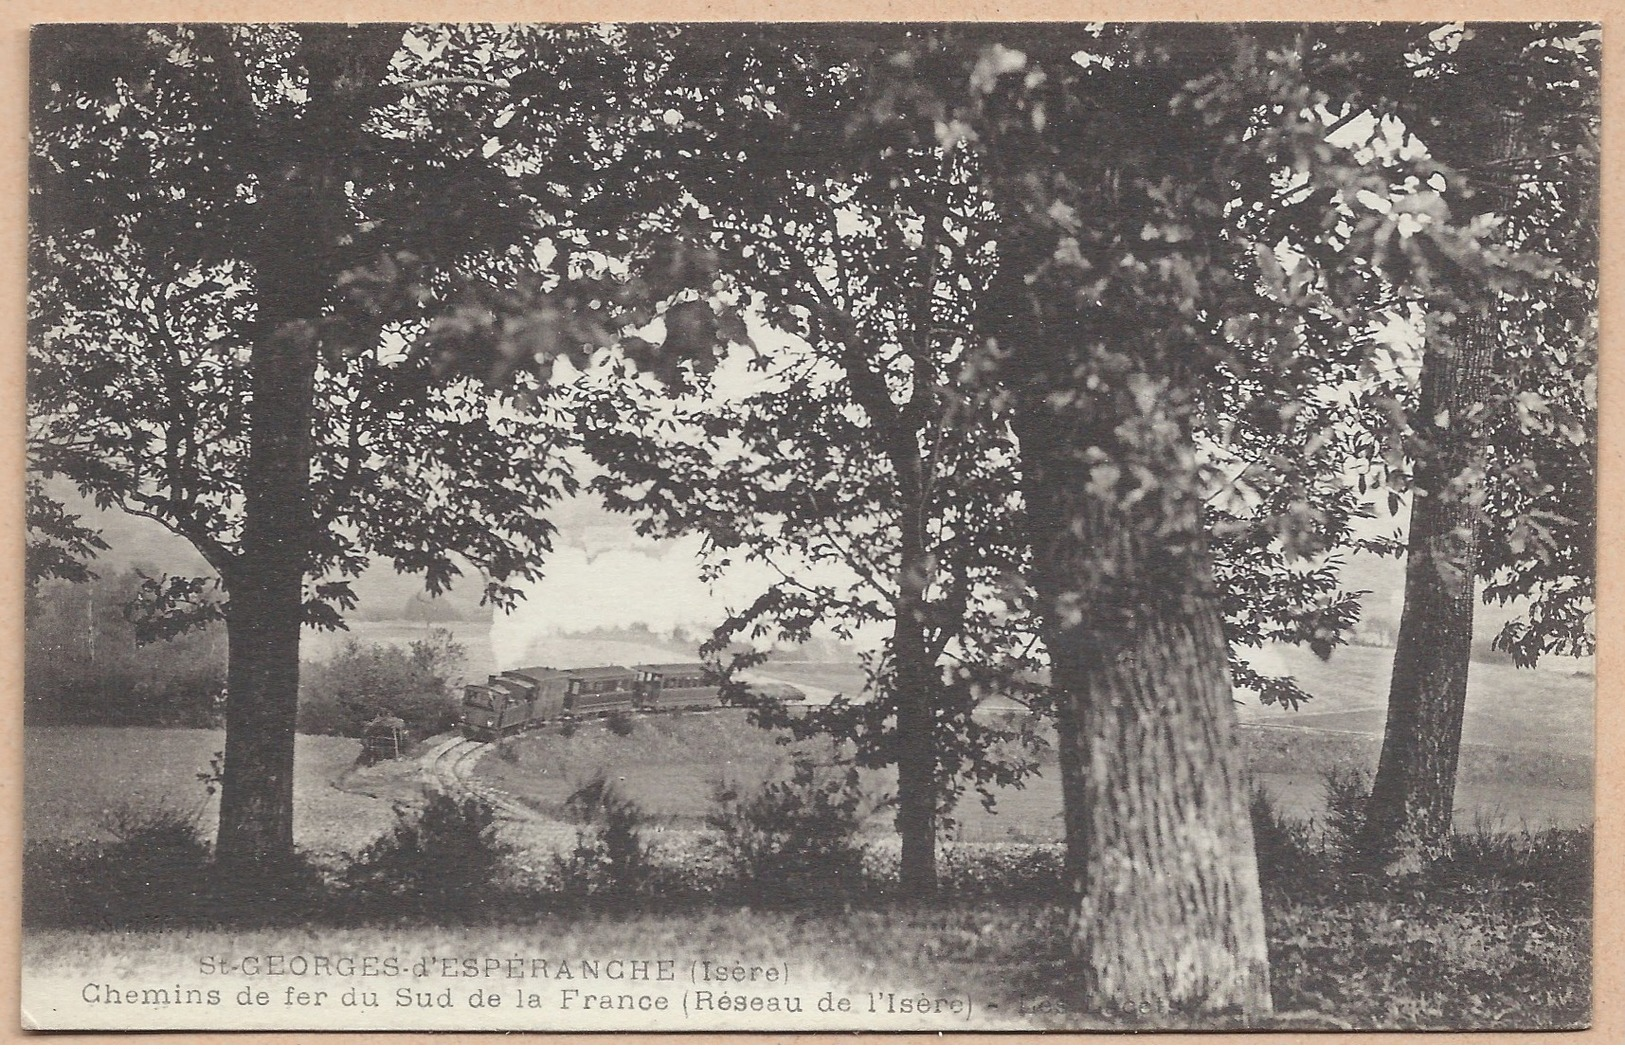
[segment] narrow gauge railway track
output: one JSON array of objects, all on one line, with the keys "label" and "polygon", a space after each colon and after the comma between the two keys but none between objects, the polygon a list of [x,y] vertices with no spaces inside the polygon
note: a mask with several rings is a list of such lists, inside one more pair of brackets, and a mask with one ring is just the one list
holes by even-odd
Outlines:
[{"label": "narrow gauge railway track", "polygon": [[480,793],[473,783],[471,774],[479,759],[494,744],[457,735],[449,737],[434,745],[420,760],[426,785],[450,793]]},{"label": "narrow gauge railway track", "polygon": [[[483,757],[494,749],[499,741],[473,739],[459,734],[445,737],[432,744],[419,760],[425,785],[446,793],[475,795],[489,802],[503,814],[513,818],[554,822],[552,818],[507,797],[504,792],[480,784],[474,775],[475,768]],[[738,708],[691,707],[654,711],[629,712],[626,716],[639,721],[651,718],[706,717],[726,713]],[[538,724],[504,737],[500,741],[515,741],[549,729],[556,729],[563,723],[554,721]],[[577,722],[600,722],[606,720],[607,715],[596,715]]]},{"label": "narrow gauge railway track", "polygon": [[[458,734],[431,740],[429,748],[419,758],[421,780],[426,787],[455,796],[474,796],[489,803],[502,818],[555,828],[563,826],[557,818],[513,798],[500,789],[479,782],[475,770],[480,760],[501,742],[519,740],[540,732],[558,729],[565,721],[552,720],[531,725],[495,740],[482,740]],[[694,705],[642,711],[606,711],[585,716],[575,721],[577,725],[605,721],[614,712],[637,721],[655,718],[704,718],[733,713],[744,708]],[[804,701],[791,706],[808,706]]]}]

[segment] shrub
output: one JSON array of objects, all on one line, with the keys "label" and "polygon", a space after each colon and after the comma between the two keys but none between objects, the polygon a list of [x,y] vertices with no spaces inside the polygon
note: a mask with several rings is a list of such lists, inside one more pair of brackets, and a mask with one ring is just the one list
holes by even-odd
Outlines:
[{"label": "shrub", "polygon": [[1308,827],[1281,814],[1263,789],[1255,787],[1251,798],[1250,813],[1258,865],[1261,871],[1271,873],[1295,872],[1314,862],[1314,851],[1309,841]]},{"label": "shrub", "polygon": [[844,898],[861,883],[864,852],[855,839],[863,818],[859,811],[863,802],[856,767],[838,769],[798,756],[790,779],[767,785],[747,796],[734,785],[719,782],[713,792],[714,808],[706,823],[719,834],[721,847],[742,887],[749,893],[774,902]]},{"label": "shrub", "polygon": [[[1029,903],[1045,900],[1064,900],[1069,896],[1065,873],[1065,847],[1055,843],[1002,843],[955,843],[943,849],[939,856],[939,889],[955,898],[998,897]],[[896,878],[900,855],[892,852],[884,869],[877,869],[875,850],[868,850],[865,869],[888,880]]]},{"label": "shrub", "polygon": [[362,644],[352,639],[329,660],[310,665],[301,677],[301,698],[298,721],[301,733],[360,737],[367,722],[381,716],[400,717],[411,735],[419,738],[449,730],[456,722],[458,703],[452,684],[462,665],[465,652],[448,631],[437,628],[425,639],[412,642],[405,650],[396,645]]},{"label": "shrub", "polygon": [[1593,895],[1594,833],[1591,827],[1550,829],[1539,831],[1480,831],[1454,834],[1446,854],[1428,874],[1439,884],[1482,885],[1496,881],[1527,887],[1553,906],[1588,914]]},{"label": "shrub", "polygon": [[441,914],[474,914],[495,898],[504,864],[512,850],[498,835],[496,812],[488,802],[475,796],[458,797],[430,790],[420,807],[396,806],[396,825],[350,860],[342,876],[343,884],[366,900],[420,913]]},{"label": "shrub", "polygon": [[616,736],[627,737],[632,735],[635,729],[635,724],[631,716],[626,711],[615,710],[608,713],[605,718],[606,725]]},{"label": "shrub", "polygon": [[110,928],[135,928],[184,923],[210,913],[211,849],[199,834],[197,811],[186,812],[161,804],[155,809],[120,808],[104,815],[100,825],[112,842],[32,846],[26,860],[27,913],[31,921]]},{"label": "shrub", "polygon": [[1347,862],[1354,859],[1362,841],[1366,812],[1372,789],[1371,776],[1364,770],[1341,765],[1326,772],[1323,782],[1326,802],[1326,832],[1327,844],[1337,856]]},{"label": "shrub", "polygon": [[624,796],[601,769],[575,788],[564,804],[568,817],[584,827],[577,832],[577,844],[569,855],[557,858],[554,874],[561,891],[568,895],[595,897],[614,905],[626,905],[641,899],[653,873],[649,847],[642,839],[641,826],[646,816],[639,805]]},{"label": "shrub", "polygon": [[105,815],[101,827],[116,840],[102,851],[101,861],[107,881],[102,888],[106,906],[127,911],[122,917],[140,922],[172,914],[179,916],[198,914],[205,908],[209,889],[212,849],[199,833],[199,811],[186,812],[161,805],[154,810],[119,809]]}]

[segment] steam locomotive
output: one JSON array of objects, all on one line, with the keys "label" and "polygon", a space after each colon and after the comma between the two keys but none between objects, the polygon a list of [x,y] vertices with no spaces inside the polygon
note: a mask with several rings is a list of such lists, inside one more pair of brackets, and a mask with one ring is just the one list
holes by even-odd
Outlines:
[{"label": "steam locomotive", "polygon": [[[707,709],[731,704],[714,673],[701,663],[671,663],[562,669],[540,666],[511,670],[465,687],[459,729],[466,738],[492,740],[553,721],[598,716],[616,712]],[[805,701],[805,694],[791,686],[752,686],[745,695],[749,701],[770,697],[789,703]]]}]

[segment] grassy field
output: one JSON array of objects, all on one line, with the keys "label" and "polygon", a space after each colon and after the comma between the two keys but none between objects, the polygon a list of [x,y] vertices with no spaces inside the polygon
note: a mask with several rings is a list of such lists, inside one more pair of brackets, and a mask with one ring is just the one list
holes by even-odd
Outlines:
[{"label": "grassy field", "polygon": [[[1496,663],[1475,663],[1471,671],[1456,808],[1459,827],[1515,830],[1583,826],[1593,821],[1592,775],[1594,680],[1576,672],[1577,663],[1556,660],[1534,671]],[[1262,672],[1293,677],[1314,698],[1297,712],[1263,706],[1252,696],[1238,697],[1242,740],[1254,778],[1286,814],[1311,819],[1323,813],[1323,776],[1336,769],[1375,770],[1381,744],[1393,650],[1345,646],[1324,662],[1301,648],[1273,648],[1251,654],[1255,666]],[[960,806],[964,840],[1058,840],[1061,835],[1059,786],[1052,773],[1031,780],[1024,789],[999,791],[996,813],[985,813],[972,797]],[[772,672],[787,681],[850,690],[862,676],[851,668],[822,664],[774,663]],[[653,783],[631,788],[643,797],[670,799],[678,795]],[[870,779],[871,790],[891,789],[884,775]],[[648,777],[657,781],[664,773],[654,769]]]},{"label": "grassy field", "polygon": [[[394,914],[375,925],[358,919],[345,898],[304,914],[210,925],[109,930],[78,919],[35,921],[24,937],[25,1001],[50,997],[76,1007],[88,973],[104,986],[244,988],[244,979],[199,973],[199,958],[384,957],[401,958],[673,958],[680,967],[702,959],[792,964],[806,1010],[827,990],[865,1000],[871,989],[974,1001],[975,1021],[867,1014],[827,1021],[831,1029],[1111,1029],[1124,1020],[1077,1003],[1054,845],[1060,837],[1060,799],[1053,775],[1041,775],[1022,790],[1003,790],[991,815],[968,800],[942,866],[955,895],[930,904],[899,898],[886,886],[897,849],[886,809],[871,815],[864,868],[880,890],[830,906],[807,903],[781,910],[704,893],[606,911],[524,895],[495,922],[483,908],[439,925]],[[1589,838],[1569,836],[1479,838],[1453,866],[1396,884],[1259,842],[1274,992],[1283,1027],[1522,1029],[1581,1025],[1589,1014]],[[737,711],[632,718],[626,735],[602,721],[532,733],[483,758],[474,773],[491,787],[555,816],[571,790],[600,770],[647,810],[657,854],[683,857],[719,779],[749,785],[786,774],[792,752]],[[1460,825],[1514,830],[1590,823],[1590,680],[1559,672],[1477,668],[1463,754]],[[206,826],[213,817],[195,775],[224,744],[220,732],[191,730],[29,728],[25,746],[27,832],[35,845],[105,838],[103,813],[123,806],[197,808]],[[1242,706],[1242,737],[1253,774],[1289,813],[1315,814],[1325,770],[1376,761],[1388,653],[1353,648],[1327,664],[1286,652],[1270,670],[1295,674],[1317,698],[1298,713]],[[415,796],[422,778],[412,760],[354,770],[355,740],[299,737],[296,836],[319,861],[355,851],[389,827],[393,800]],[[557,984],[545,987],[552,1010],[535,1014],[378,1012],[339,1014],[334,1023],[376,1027],[558,1027]],[[521,847],[515,877],[531,878],[537,850],[575,842],[574,828],[549,821],[506,821],[501,835]],[[715,1028],[713,1016],[614,1017],[615,1029]],[[976,896],[984,872],[1018,880],[1046,871],[1032,889]],[[371,984],[384,992],[444,989],[448,982],[404,977]],[[128,1023],[179,1024],[180,1012],[132,1014]],[[877,798],[891,791],[891,777],[876,772],[863,785]],[[810,686],[839,687],[835,668],[802,677]],[[87,899],[104,899],[105,873],[91,871]],[[322,990],[327,982],[287,979],[268,984]],[[1151,1024],[1180,1027],[1184,1017],[1158,1014]],[[827,756],[829,743],[807,743],[801,752]],[[793,679],[797,668],[786,663],[774,675]]]},{"label": "grassy field", "polygon": [[[106,840],[106,814],[124,809],[152,811],[165,808],[198,812],[202,826],[212,827],[217,815],[217,801],[208,797],[196,774],[208,771],[211,757],[224,748],[224,733],[220,730],[51,727],[25,729],[25,829],[30,840]],[[362,845],[392,824],[393,812],[390,801],[344,792],[333,785],[353,764],[361,749],[358,740],[320,736],[299,736],[296,742],[295,833],[302,846],[317,855],[332,855]]]},{"label": "grassy field", "polygon": [[[710,806],[712,785],[722,779],[749,785],[786,773],[791,753],[770,733],[751,727],[742,711],[635,719],[631,736],[617,736],[602,722],[585,724],[569,739],[550,729],[516,740],[505,758],[488,754],[476,773],[493,785],[546,811],[556,811],[574,787],[601,768],[660,824],[696,827]],[[1591,822],[1592,680],[1561,671],[1476,664],[1472,678],[1458,797],[1458,826],[1512,829],[1579,826]],[[68,839],[101,837],[104,812],[124,806],[198,807],[205,797],[195,776],[223,746],[222,732],[195,730],[30,727],[26,739],[26,815],[30,836]],[[1242,737],[1253,774],[1286,813],[1311,818],[1320,812],[1323,775],[1332,768],[1375,769],[1391,651],[1349,647],[1326,663],[1296,649],[1266,653],[1261,668],[1294,675],[1316,699],[1296,713],[1241,703]],[[389,825],[392,800],[414,795],[418,781],[411,769],[382,766],[339,782],[359,751],[355,741],[326,737],[299,738],[296,831],[304,847],[323,854],[359,847]],[[1002,789],[990,814],[971,796],[960,805],[958,835],[963,841],[1055,841],[1061,838],[1059,785],[1049,764],[1022,789]],[[771,666],[775,676],[820,687],[849,688],[850,668],[787,663]],[[864,786],[877,799],[894,789],[891,775],[878,772],[865,775]],[[883,837],[890,813],[881,811],[870,824]],[[808,743],[804,752],[827,755],[829,747]]]}]

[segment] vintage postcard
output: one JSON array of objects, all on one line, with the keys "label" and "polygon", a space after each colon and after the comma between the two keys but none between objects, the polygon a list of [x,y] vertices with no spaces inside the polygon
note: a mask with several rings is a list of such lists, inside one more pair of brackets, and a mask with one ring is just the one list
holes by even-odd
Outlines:
[{"label": "vintage postcard", "polygon": [[36,1030],[677,1032],[1574,1031],[1592,1024],[1601,30],[1594,22],[40,23],[30,37],[22,1026]]}]

